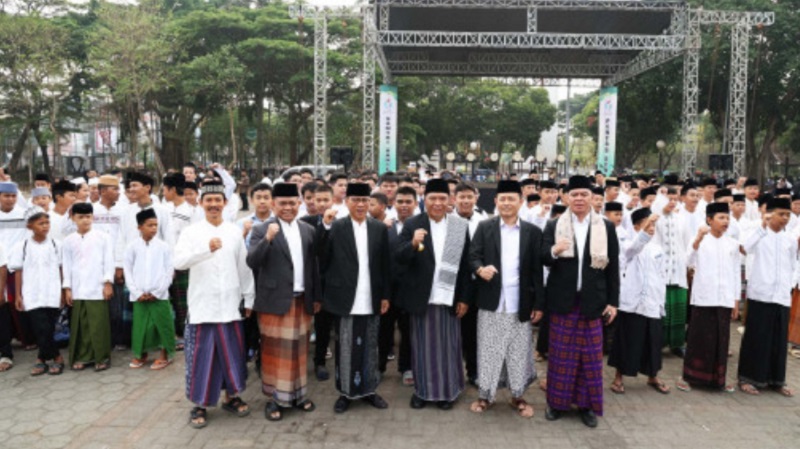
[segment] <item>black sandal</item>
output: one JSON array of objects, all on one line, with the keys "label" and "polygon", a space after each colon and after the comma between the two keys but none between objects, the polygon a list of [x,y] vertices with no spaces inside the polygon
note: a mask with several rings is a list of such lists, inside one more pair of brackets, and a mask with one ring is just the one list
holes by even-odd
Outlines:
[{"label": "black sandal", "polygon": [[40,376],[48,372],[48,367],[45,363],[39,362],[35,364],[34,365],[32,370],[30,373],[31,376],[34,377]]},{"label": "black sandal", "polygon": [[[268,401],[265,407],[265,416],[267,420],[274,422],[282,420],[282,412],[281,408],[278,404],[273,401]],[[276,414],[278,416],[272,416]]]},{"label": "black sandal", "polygon": [[[234,414],[239,417],[244,417],[249,415],[250,411],[249,407],[241,398],[237,396],[228,400],[227,402],[224,402],[221,408],[226,411]],[[243,410],[240,408],[244,406],[246,408]]]},{"label": "black sandal", "polygon": [[313,412],[316,408],[315,404],[311,401],[307,399],[295,404],[294,407],[295,408],[304,412]]},{"label": "black sandal", "polygon": [[107,370],[110,368],[110,360],[103,360],[105,361],[99,363],[95,365],[94,372],[99,372]]},{"label": "black sandal", "polygon": [[[190,411],[190,416],[189,425],[194,428],[199,429],[203,428],[207,426],[207,409],[200,407],[195,407]],[[203,420],[199,422],[195,422],[195,420]]]},{"label": "black sandal", "polygon": [[64,363],[58,363],[56,362],[51,365],[49,370],[48,373],[50,375],[61,375],[63,372],[65,367]]}]

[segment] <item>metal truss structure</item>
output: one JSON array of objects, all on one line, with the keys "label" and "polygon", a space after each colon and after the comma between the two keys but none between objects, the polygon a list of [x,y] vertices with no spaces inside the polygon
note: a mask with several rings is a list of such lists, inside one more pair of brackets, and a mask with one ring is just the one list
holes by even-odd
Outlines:
[{"label": "metal truss structure", "polygon": [[[682,159],[684,173],[692,173],[696,167],[699,89],[698,79],[701,43],[701,25],[725,25],[731,27],[730,108],[725,151],[734,155],[734,173],[741,175],[745,170],[745,152],[748,48],[751,29],[756,26],[768,26],[774,23],[774,14],[770,12],[712,11],[690,9],[684,0],[374,0],[359,11],[338,12],[322,9],[309,10],[315,21],[314,164],[324,164],[326,152],[327,18],[360,16],[363,20],[363,115],[362,166],[373,168],[375,140],[376,65],[380,67],[384,83],[391,83],[392,76],[465,76],[528,80],[530,85],[563,85],[566,78],[601,80],[604,86],[615,85],[676,58],[683,56]],[[580,14],[591,19],[597,14],[616,15],[611,28],[589,29],[596,20],[580,21]],[[483,13],[502,15],[498,31],[487,31]],[[563,20],[567,13],[568,22],[561,30],[554,20]],[[453,15],[459,16],[452,24],[444,23]],[[293,7],[291,14],[298,15],[299,7]],[[432,14],[439,20],[430,26]],[[637,17],[648,24],[637,24]],[[463,23],[481,25],[471,28]]]}]

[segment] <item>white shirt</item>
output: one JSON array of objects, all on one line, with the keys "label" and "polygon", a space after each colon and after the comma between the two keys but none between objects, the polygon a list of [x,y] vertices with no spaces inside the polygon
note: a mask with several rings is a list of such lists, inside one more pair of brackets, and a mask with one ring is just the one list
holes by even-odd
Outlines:
[{"label": "white shirt", "polygon": [[15,271],[22,270],[22,294],[24,307],[26,311],[42,308],[61,308],[61,283],[52,281],[61,279],[60,267],[61,263],[61,246],[56,240],[49,237],[40,243],[35,241],[31,236],[16,244],[9,255],[8,268]]},{"label": "white shirt", "polygon": [[[174,251],[174,264],[176,270],[189,270],[189,286],[187,296],[190,324],[212,323],[224,323],[242,320],[239,307],[243,298],[245,308],[252,309],[255,296],[253,271],[246,264],[247,252],[239,229],[232,223],[224,222],[216,226],[204,220],[184,229]],[[219,238],[222,242],[222,247],[212,253],[208,244],[214,238]]]},{"label": "white shirt", "polygon": [[496,313],[503,313],[516,314],[519,310],[520,284],[520,221],[519,217],[513,226],[506,225],[501,218],[500,223],[501,251],[501,279],[502,285],[499,303]]},{"label": "white shirt", "polygon": [[655,319],[665,316],[666,283],[663,264],[665,259],[663,251],[659,245],[645,232],[639,232],[622,250],[620,259],[625,259],[626,272],[621,284],[619,310]]},{"label": "white shirt", "polygon": [[373,314],[371,284],[371,279],[369,265],[368,233],[367,220],[359,224],[355,220],[351,220],[354,234],[358,260],[358,277],[354,302],[350,314],[353,315],[368,315]]},{"label": "white shirt", "polygon": [[268,177],[265,176],[265,177],[261,179],[260,183],[266,184],[272,186],[272,180]]},{"label": "white shirt", "polygon": [[[444,252],[445,242],[447,235],[447,222],[448,218],[446,214],[441,221],[437,222],[432,219],[429,220],[431,230],[430,234],[433,245],[433,249],[435,264],[433,283],[437,285],[437,282],[442,262],[442,256]],[[453,291],[449,295],[440,289],[436,288],[432,288],[430,297],[428,303],[434,305],[438,305],[453,306]]]},{"label": "white shirt", "polygon": [[84,235],[75,232],[64,239],[62,249],[63,288],[71,288],[72,298],[76,300],[104,300],[103,292],[104,284],[113,282],[115,266],[113,254],[113,244],[109,236],[104,232],[92,229]]},{"label": "white shirt", "polygon": [[8,251],[30,234],[24,219],[25,210],[19,206],[15,206],[11,211],[7,213],[0,210],[0,244]]},{"label": "white shirt", "polygon": [[758,204],[757,200],[753,200],[745,199],[746,209],[745,207],[744,217],[748,219],[748,220],[759,221],[761,220],[761,215]]},{"label": "white shirt", "polygon": [[195,214],[195,208],[191,206],[188,202],[184,201],[181,205],[177,206],[171,202],[165,202],[164,206],[170,213],[171,223],[172,241],[176,243],[180,236],[181,232],[192,223],[199,221],[200,217]]},{"label": "white shirt", "polygon": [[157,300],[169,300],[169,288],[173,280],[174,268],[172,261],[171,248],[164,242],[154,237],[150,242],[145,242],[141,237],[127,246],[124,256],[124,271],[127,288],[130,292],[130,301],[135,302],[146,293],[153,295]]},{"label": "white shirt", "polygon": [[754,256],[754,261],[747,285],[747,298],[762,302],[779,304],[786,307],[791,307],[791,292],[795,268],[797,264],[798,248],[798,241],[784,230],[777,233],[768,228],[759,227],[749,238],[745,244],[745,251]]},{"label": "white shirt", "polygon": [[338,204],[334,203],[331,207],[333,209],[337,211],[337,213],[335,217],[337,219],[344,218],[348,216],[349,216],[349,210],[344,202],[340,204]]},{"label": "white shirt", "polygon": [[50,220],[50,229],[48,236],[53,238],[61,243],[65,237],[75,230],[74,224],[69,217],[69,213],[68,212],[62,215],[51,209],[48,213]]},{"label": "white shirt", "polygon": [[673,285],[684,289],[688,289],[687,270],[687,248],[692,242],[692,236],[689,232],[689,228],[685,223],[684,217],[675,212],[663,215],[663,210],[655,213],[661,216],[656,223],[656,233],[654,237],[655,243],[663,249],[665,259],[661,265],[664,270],[664,279],[667,285]]},{"label": "white shirt", "polygon": [[[620,226],[615,226],[615,230],[617,235],[618,245],[620,252],[629,245],[630,245],[632,240],[635,236],[635,232],[631,232],[626,229],[621,223]],[[620,281],[624,277],[625,271],[626,261],[624,257],[619,257],[619,273]]]},{"label": "white shirt", "polygon": [[582,223],[575,214],[571,213],[570,212],[572,221],[574,234],[577,245],[575,251],[578,258],[578,270],[577,292],[580,292],[582,287],[582,271],[585,245],[587,240],[591,221],[591,214],[587,214]]},{"label": "white shirt", "polygon": [[694,250],[692,241],[688,249],[688,265],[695,270],[692,285],[691,305],[701,307],[720,307],[733,308],[736,301],[741,297],[741,270],[738,256],[739,252],[739,243],[725,235],[717,238],[709,233],[704,237],[699,246],[698,250]]},{"label": "white shirt", "polygon": [[283,232],[288,244],[292,261],[294,278],[293,285],[293,291],[297,293],[305,291],[304,280],[304,263],[302,247],[302,240],[297,219],[289,223],[279,219],[278,221],[281,227],[281,232]]},{"label": "white shirt", "polygon": [[[484,220],[486,216],[474,210],[472,214],[469,218],[461,216],[464,219],[468,221],[468,226],[470,238],[474,237],[474,235],[480,222]],[[455,212],[456,215],[460,216]]]},{"label": "white shirt", "polygon": [[[116,268],[122,268],[125,249],[125,242],[122,232],[122,220],[125,212],[126,206],[118,202],[109,209],[99,203],[93,204],[93,223],[92,228],[107,233],[111,239],[113,246],[113,251]],[[69,227],[74,229],[74,226]]]}]

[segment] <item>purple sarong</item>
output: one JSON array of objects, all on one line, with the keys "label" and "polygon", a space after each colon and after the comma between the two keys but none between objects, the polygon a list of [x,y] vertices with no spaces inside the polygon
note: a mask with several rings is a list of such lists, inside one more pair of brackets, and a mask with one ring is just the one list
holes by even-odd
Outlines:
[{"label": "purple sarong", "polygon": [[202,407],[215,406],[218,402],[223,388],[231,396],[236,396],[246,388],[247,371],[245,353],[243,325],[241,321],[227,323],[187,324],[185,331],[186,383],[186,397],[192,402]]}]

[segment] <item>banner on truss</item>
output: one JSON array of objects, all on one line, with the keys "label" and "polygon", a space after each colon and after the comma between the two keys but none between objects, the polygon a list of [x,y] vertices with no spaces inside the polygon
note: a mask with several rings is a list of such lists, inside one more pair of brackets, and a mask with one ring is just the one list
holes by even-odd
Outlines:
[{"label": "banner on truss", "polygon": [[606,176],[613,174],[615,163],[616,128],[617,122],[617,105],[618,91],[617,87],[607,87],[600,90],[599,98],[599,132],[597,162],[597,170],[602,171]]},{"label": "banner on truss", "polygon": [[380,104],[379,121],[380,125],[379,140],[379,175],[389,171],[397,171],[397,115],[398,103],[397,86],[381,85],[379,98]]}]

